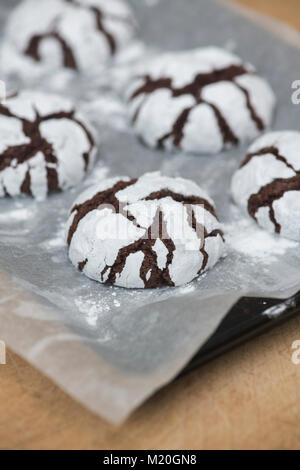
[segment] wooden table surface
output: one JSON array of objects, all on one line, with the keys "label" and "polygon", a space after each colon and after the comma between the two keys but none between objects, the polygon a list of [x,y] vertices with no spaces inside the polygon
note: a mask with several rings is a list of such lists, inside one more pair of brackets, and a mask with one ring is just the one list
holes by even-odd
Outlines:
[{"label": "wooden table surface", "polygon": [[[76,403],[50,381],[10,351],[8,351],[7,366],[0,366],[0,449],[300,449],[300,367],[293,364],[291,360],[293,342],[300,339],[300,318],[295,318],[283,326],[229,353],[162,390],[142,407],[120,428],[109,425]],[[300,29],[300,0],[240,0],[237,2],[274,16]]]}]

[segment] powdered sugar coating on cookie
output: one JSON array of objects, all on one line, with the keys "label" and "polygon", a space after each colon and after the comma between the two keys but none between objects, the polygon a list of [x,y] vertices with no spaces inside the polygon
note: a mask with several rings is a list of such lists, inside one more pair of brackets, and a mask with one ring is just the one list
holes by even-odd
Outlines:
[{"label": "powdered sugar coating on cookie", "polygon": [[178,286],[189,282],[208,269],[213,267],[223,254],[224,240],[212,200],[194,182],[180,178],[165,177],[158,173],[148,173],[136,180],[125,177],[108,179],[84,192],[75,202],[67,226],[67,240],[69,247],[69,256],[74,266],[90,278],[100,282],[130,288],[152,288],[166,286]]},{"label": "powdered sugar coating on cookie", "polygon": [[131,13],[126,4],[121,0],[25,0],[14,10],[7,24],[5,39],[2,51],[2,68],[7,71],[25,74],[33,71],[37,74],[63,67],[67,69],[89,72],[98,66],[106,62],[133,39],[135,31],[135,24]]},{"label": "powdered sugar coating on cookie", "polygon": [[64,190],[77,184],[83,179],[89,168],[93,165],[96,151],[93,135],[88,123],[74,108],[73,103],[59,96],[38,92],[24,91],[9,98],[4,102],[0,104],[0,197],[27,194],[34,196],[37,200],[44,200],[49,191]]},{"label": "powdered sugar coating on cookie", "polygon": [[224,50],[212,47],[183,52],[164,54],[149,61],[138,76],[134,78],[127,92],[130,116],[137,135],[150,147],[172,150],[181,150],[194,153],[205,153],[214,154],[238,144],[255,138],[271,125],[275,102],[275,96],[267,82],[256,74],[252,66],[245,64],[236,56]]},{"label": "powdered sugar coating on cookie", "polygon": [[249,148],[248,155],[234,175],[232,181],[232,194],[235,202],[243,208],[261,227],[296,241],[300,241],[300,132],[294,131],[270,132],[259,139]]}]

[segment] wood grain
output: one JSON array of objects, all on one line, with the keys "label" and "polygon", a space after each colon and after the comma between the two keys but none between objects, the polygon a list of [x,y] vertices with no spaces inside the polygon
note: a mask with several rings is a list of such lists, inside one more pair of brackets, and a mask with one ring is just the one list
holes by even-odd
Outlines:
[{"label": "wood grain", "polygon": [[300,4],[299,0],[234,0],[234,2],[238,4],[252,9],[264,14],[269,15],[279,20],[292,26],[300,31]]},{"label": "wood grain", "polygon": [[8,366],[0,366],[1,387],[0,392],[0,447],[4,449],[173,449],[300,449],[300,366],[293,365],[291,358],[291,343],[300,337],[300,318],[296,318],[267,335],[254,340],[180,380],[161,391],[132,416],[128,422],[119,428],[108,425],[73,401],[52,383],[14,354],[8,353]]},{"label": "wood grain", "polygon": [[[126,424],[119,428],[108,425],[76,403],[50,381],[9,350],[7,366],[0,366],[0,449],[238,449],[300,449],[300,366],[293,365],[291,358],[291,344],[300,337],[300,318],[296,318],[283,326],[247,344],[165,388],[138,410]],[[240,4],[252,7],[290,23],[300,29],[300,1],[295,0],[238,0]]]}]

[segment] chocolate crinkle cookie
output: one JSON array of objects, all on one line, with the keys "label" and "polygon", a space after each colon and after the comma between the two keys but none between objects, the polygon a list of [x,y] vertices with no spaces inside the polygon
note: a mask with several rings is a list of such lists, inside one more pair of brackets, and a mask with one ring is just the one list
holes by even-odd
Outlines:
[{"label": "chocolate crinkle cookie", "polygon": [[102,283],[129,288],[153,288],[165,286],[178,286],[191,281],[199,275],[215,265],[223,254],[224,238],[215,211],[214,204],[202,189],[192,181],[179,178],[164,177],[159,173],[148,173],[137,179],[131,179],[127,177],[108,179],[87,190],[74,203],[67,226],[67,240],[69,247],[69,256],[73,264],[88,277]]},{"label": "chocolate crinkle cookie", "polygon": [[26,194],[31,195],[40,200],[44,200],[49,191],[57,191],[64,190],[80,182],[94,162],[96,150],[93,135],[89,125],[83,117],[75,111],[73,104],[62,97],[40,92],[24,91],[8,98],[0,104],[0,197]]},{"label": "chocolate crinkle cookie", "polygon": [[11,72],[28,73],[34,69],[38,72],[60,68],[89,72],[98,66],[106,62],[122,48],[127,45],[134,35],[136,29],[134,19],[127,5],[121,0],[25,0],[13,11],[7,25],[4,43],[2,49],[2,66],[4,70]]},{"label": "chocolate crinkle cookie", "polygon": [[236,203],[249,213],[252,218],[263,228],[294,240],[300,241],[300,133],[295,131],[281,131],[267,134],[259,139],[251,146],[245,159],[234,175],[232,182],[232,194]]},{"label": "chocolate crinkle cookie", "polygon": [[129,105],[130,116],[136,133],[145,144],[154,148],[170,150],[182,150],[187,152],[215,154],[223,150],[257,137],[271,124],[275,103],[274,93],[266,81],[257,75],[253,67],[244,63],[236,56],[224,50],[212,47],[183,52],[164,54],[149,61],[132,80],[126,95]]}]

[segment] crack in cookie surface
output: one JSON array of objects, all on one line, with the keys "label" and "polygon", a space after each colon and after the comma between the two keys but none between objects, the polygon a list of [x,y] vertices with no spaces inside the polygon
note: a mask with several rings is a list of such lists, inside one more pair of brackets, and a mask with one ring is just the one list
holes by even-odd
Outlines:
[{"label": "crack in cookie surface", "polygon": [[192,195],[190,196],[183,195],[179,193],[176,193],[168,189],[162,189],[162,190],[150,193],[145,199],[146,201],[153,200],[158,200],[169,197],[175,201],[182,203],[186,205],[201,205],[212,215],[218,220],[214,207],[207,200],[207,199]]},{"label": "crack in cookie surface", "polygon": [[[208,238],[220,236],[224,243],[225,239],[223,231],[219,229],[216,229],[209,233],[204,225],[199,223],[196,218],[194,210],[193,209],[188,212],[188,222],[190,226],[196,233],[201,242],[200,249],[203,259],[202,265],[198,272],[198,276],[204,271],[208,263],[209,256],[206,250],[206,239]],[[207,210],[218,220],[214,210],[211,212],[204,204],[204,208]]]},{"label": "crack in cookie surface", "polygon": [[75,212],[75,216],[72,223],[68,233],[67,243],[70,245],[74,234],[80,222],[87,214],[105,204],[113,207],[116,213],[119,213],[119,211],[122,206],[116,196],[117,193],[136,183],[137,179],[133,179],[129,181],[124,181],[120,180],[112,187],[108,189],[98,193],[90,199],[86,201],[79,205],[75,205],[71,210],[71,214]]},{"label": "crack in cookie surface", "polygon": [[[115,284],[118,276],[122,273],[129,256],[138,252],[142,252],[144,256],[144,259],[140,269],[140,277],[144,284],[145,288],[151,288],[167,286],[173,287],[174,283],[171,279],[169,272],[169,266],[171,265],[176,247],[171,238],[163,238],[167,233],[167,226],[162,212],[158,209],[154,219],[153,223],[147,232],[147,238],[143,237],[130,245],[120,249],[116,260],[112,266],[106,266],[101,274],[102,281],[107,270],[110,269],[109,275],[106,281],[107,284]],[[151,237],[153,227],[159,227],[159,238],[164,244],[168,251],[166,267],[163,269],[159,269],[157,262],[157,255],[153,249],[153,247],[157,240]]]},{"label": "crack in cookie surface", "polygon": [[[64,13],[63,11],[56,19],[52,30],[44,33],[36,34],[30,39],[28,44],[25,49],[24,54],[31,57],[35,62],[41,62],[40,48],[43,41],[47,39],[54,39],[60,46],[63,58],[63,67],[75,70],[79,69],[73,48],[59,30],[58,24]],[[117,42],[114,36],[105,26],[105,19],[111,19],[117,22],[125,22],[129,25],[131,20],[125,16],[114,14],[104,13],[99,7],[82,3],[78,0],[61,0],[65,3],[70,5],[90,12],[94,16],[96,29],[104,36],[107,42],[111,56],[115,55],[117,48]]]},{"label": "crack in cookie surface", "polygon": [[[119,249],[115,260],[112,265],[106,264],[99,275],[100,281],[107,284],[114,285],[122,274],[129,256],[140,252],[144,255],[139,274],[145,288],[151,288],[175,285],[171,277],[169,269],[172,264],[176,247],[171,235],[168,233],[167,224],[163,210],[160,206],[159,201],[169,198],[185,207],[201,205],[207,211],[217,220],[214,207],[204,198],[192,195],[188,196],[165,189],[161,189],[139,198],[137,202],[148,201],[158,201],[158,206],[151,224],[145,231],[144,235],[132,243]],[[136,219],[130,212],[130,202],[119,202],[118,193],[136,184],[138,180],[133,179],[128,181],[119,180],[114,185],[107,189],[99,192],[89,199],[80,204],[75,204],[71,210],[74,216],[70,224],[67,241],[70,247],[72,240],[81,220],[92,211],[108,206],[112,207],[116,214],[121,214],[137,227],[141,228]],[[205,238],[220,236],[224,242],[223,232],[219,229],[215,229],[209,234],[205,228],[198,233],[197,229],[198,223],[193,210],[191,218],[187,209],[187,217],[190,227],[196,232],[200,242],[200,251],[203,256],[203,263],[199,270],[198,275],[206,268],[209,256],[205,249]],[[159,239],[166,248],[166,259],[164,268],[159,268],[158,255],[154,248]],[[88,262],[88,258],[78,264],[79,271],[83,271]]]},{"label": "crack in cookie surface", "polygon": [[281,233],[281,226],[276,219],[275,210],[274,212],[273,203],[282,198],[287,192],[292,191],[300,191],[300,173],[297,173],[294,177],[283,179],[276,179],[269,184],[261,188],[258,193],[251,195],[248,202],[248,210],[251,217],[257,220],[256,215],[258,210],[263,207],[268,207],[270,219],[274,225],[276,233]]},{"label": "crack in cookie surface", "polygon": [[169,89],[173,98],[188,95],[193,96],[195,104],[184,109],[175,120],[171,130],[157,140],[157,148],[164,148],[165,141],[171,138],[175,147],[180,148],[184,135],[184,130],[192,111],[200,105],[206,105],[213,111],[222,137],[224,146],[228,144],[237,145],[239,140],[218,106],[204,99],[202,95],[205,87],[209,85],[221,82],[231,82],[244,94],[247,108],[251,118],[260,132],[265,129],[264,123],[257,113],[254,106],[251,101],[249,91],[235,81],[238,77],[252,73],[244,65],[232,65],[225,68],[217,70],[207,73],[197,74],[192,82],[182,87],[177,87],[173,85],[173,79],[166,77],[154,79],[149,75],[142,76],[144,83],[135,90],[131,95],[129,99],[131,101],[144,94],[144,98],[137,108],[132,118],[134,124],[139,118],[141,111],[147,100],[147,97],[159,90],[164,89]]},{"label": "crack in cookie surface", "polygon": [[282,162],[289,168],[296,172],[295,168],[291,165],[285,157],[279,153],[279,149],[274,146],[270,146],[262,149],[257,152],[250,153],[246,156],[245,160],[241,163],[240,168],[242,168],[248,164],[254,157],[265,156],[265,155],[270,154],[274,156],[277,160]]},{"label": "crack in cookie surface", "polygon": [[32,58],[36,62],[41,62],[42,60],[40,53],[40,49],[42,42],[48,39],[53,39],[60,45],[62,53],[63,59],[63,66],[70,69],[74,70],[78,69],[77,63],[71,46],[67,42],[57,31],[54,31],[46,33],[33,35],[26,48],[25,49],[24,54]]},{"label": "crack in cookie surface", "polygon": [[[28,162],[40,152],[42,153],[44,158],[47,176],[47,186],[49,191],[57,191],[61,190],[57,171],[59,163],[59,160],[54,150],[53,145],[42,136],[40,128],[41,124],[51,120],[58,120],[67,119],[77,124],[84,131],[89,143],[90,147],[88,151],[82,154],[84,162],[85,171],[87,171],[89,163],[90,156],[95,144],[93,137],[87,126],[76,117],[75,110],[69,112],[63,111],[41,115],[35,110],[36,117],[33,121],[19,116],[10,111],[9,106],[0,103],[0,115],[19,120],[22,124],[22,129],[25,137],[29,138],[29,143],[13,146],[9,146],[0,156],[0,177],[1,172],[13,165],[14,168],[23,163]],[[32,195],[30,169],[28,168],[23,182],[20,188],[20,193]],[[15,99],[18,95],[13,97]]]},{"label": "crack in cookie surface", "polygon": [[[105,28],[104,21],[104,16],[108,16],[103,14],[103,13],[98,7],[90,5],[85,5],[80,2],[81,1],[75,0],[66,0],[64,1],[80,8],[82,8],[90,11],[94,15],[96,24],[98,31],[102,33],[106,39],[110,50],[111,55],[115,55],[117,47],[116,41],[113,35]],[[117,20],[118,16],[113,17]]]},{"label": "crack in cookie surface", "polygon": [[274,226],[274,232],[280,234],[282,229],[281,224],[277,221],[275,211],[273,206],[274,202],[280,200],[288,191],[300,191],[300,171],[297,171],[294,166],[290,163],[286,157],[281,154],[278,148],[274,145],[263,148],[255,152],[248,154],[240,166],[240,168],[244,168],[255,158],[262,158],[267,155],[270,155],[274,156],[276,160],[282,162],[286,167],[294,172],[294,176],[287,178],[276,178],[271,182],[261,187],[259,191],[249,197],[247,206],[250,216],[257,221],[257,213],[261,208],[265,207],[269,209],[269,217]]}]

